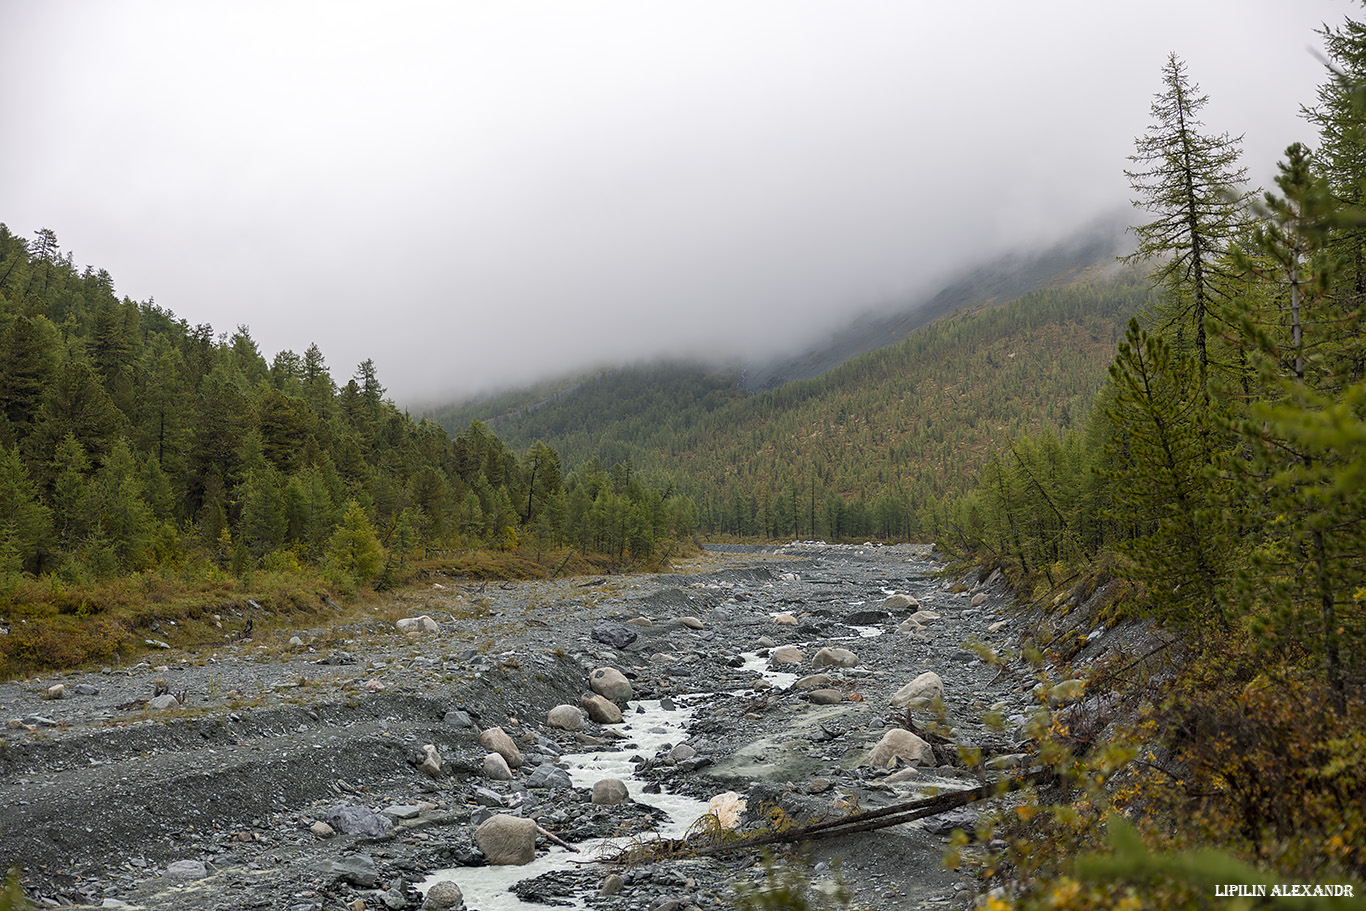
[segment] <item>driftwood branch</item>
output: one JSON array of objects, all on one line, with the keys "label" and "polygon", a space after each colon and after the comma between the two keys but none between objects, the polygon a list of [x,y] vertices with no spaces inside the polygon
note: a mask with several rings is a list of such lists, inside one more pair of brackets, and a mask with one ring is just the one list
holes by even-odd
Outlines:
[{"label": "driftwood branch", "polygon": [[699,857],[744,850],[771,844],[809,841],[880,829],[934,815],[1048,780],[1055,774],[1049,769],[1037,769],[1025,775],[998,781],[967,790],[951,792],[828,821],[748,838],[733,842],[702,847],[693,852]]}]

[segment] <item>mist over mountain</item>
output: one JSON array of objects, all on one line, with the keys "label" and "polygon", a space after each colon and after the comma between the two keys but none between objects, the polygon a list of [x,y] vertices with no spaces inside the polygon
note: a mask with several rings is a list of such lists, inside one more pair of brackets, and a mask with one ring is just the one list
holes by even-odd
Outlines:
[{"label": "mist over mountain", "polygon": [[958,272],[931,297],[914,297],[889,307],[868,311],[846,326],[795,354],[744,366],[740,383],[751,392],[774,388],[790,381],[815,377],[858,355],[899,342],[916,329],[959,308],[979,303],[1008,302],[1036,289],[1060,286],[1076,279],[1114,270],[1117,256],[1127,251],[1125,213],[1113,213],[1055,244],[1039,249],[1013,251]]}]

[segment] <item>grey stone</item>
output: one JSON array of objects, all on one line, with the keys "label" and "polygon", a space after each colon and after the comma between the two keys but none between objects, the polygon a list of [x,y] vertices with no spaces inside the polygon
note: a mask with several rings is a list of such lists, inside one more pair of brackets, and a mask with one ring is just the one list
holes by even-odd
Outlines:
[{"label": "grey stone", "polygon": [[495,727],[484,730],[479,736],[478,741],[480,745],[501,755],[512,770],[518,768],[522,765],[523,759],[520,750],[510,736],[500,727]]},{"label": "grey stone", "polygon": [[887,768],[898,764],[919,765],[927,765],[934,764],[935,760],[930,744],[908,730],[898,728],[887,732],[872,749],[863,764],[875,768]]},{"label": "grey stone", "polygon": [[179,880],[194,880],[203,879],[208,876],[208,871],[204,862],[197,860],[180,860],[169,863],[166,872],[168,878]]},{"label": "grey stone", "polygon": [[851,651],[845,648],[829,647],[822,647],[812,658],[812,667],[824,667],[828,666],[844,668],[852,668],[858,664],[857,656]]},{"label": "grey stone", "polygon": [[526,779],[526,788],[531,789],[564,789],[573,788],[572,780],[568,772],[550,763],[546,763],[537,767]]},{"label": "grey stone", "polygon": [[632,685],[622,672],[615,668],[609,667],[603,667],[595,670],[590,674],[589,683],[592,690],[619,706],[625,705],[634,694]]},{"label": "grey stone", "polygon": [[629,802],[630,798],[627,786],[620,779],[612,778],[605,778],[594,783],[591,800],[592,804],[599,805],[615,805]]},{"label": "grey stone", "polygon": [[356,805],[338,804],[328,809],[323,820],[336,831],[346,835],[355,835],[369,837],[381,837],[389,833],[393,825],[391,820],[367,807]]},{"label": "grey stone", "polygon": [[460,728],[473,728],[475,725],[473,720],[467,712],[456,709],[446,712],[443,718],[443,723],[449,725]]},{"label": "grey stone", "polygon": [[428,890],[421,907],[423,911],[449,911],[457,908],[463,904],[463,894],[458,886],[454,882],[447,880],[443,880],[436,883]]},{"label": "grey stone", "polygon": [[584,694],[581,698],[581,706],[588,714],[591,720],[600,724],[614,724],[621,723],[622,717],[620,708],[609,700],[598,694]]},{"label": "grey stone", "polygon": [[598,894],[602,897],[607,897],[614,896],[621,893],[625,887],[625,882],[622,876],[615,873],[610,873],[603,881]]},{"label": "grey stone", "polygon": [[373,858],[364,854],[344,855],[333,861],[325,862],[322,872],[333,875],[350,884],[364,888],[373,888],[379,883],[379,875]]},{"label": "grey stone", "polygon": [[148,708],[157,711],[162,711],[176,707],[181,704],[178,698],[172,694],[164,694],[151,699],[147,704]]},{"label": "grey stone", "polygon": [[475,839],[478,846],[485,855],[490,865],[523,865],[531,862],[535,857],[535,844],[537,833],[537,825],[533,820],[499,813],[479,825],[475,832]]},{"label": "grey stone", "polygon": [[489,807],[502,808],[507,806],[507,801],[501,794],[488,788],[480,786],[475,786],[472,793],[475,803],[479,805]]},{"label": "grey stone", "polygon": [[612,646],[616,648],[624,648],[634,642],[638,634],[625,625],[608,621],[600,621],[592,628],[591,637],[595,640]]},{"label": "grey stone", "polygon": [[584,725],[583,713],[579,707],[563,704],[550,709],[547,715],[547,726],[568,731],[578,731],[583,729]]},{"label": "grey stone", "polygon": [[941,678],[933,672],[926,671],[902,687],[890,698],[891,705],[896,708],[914,708],[931,706],[936,700],[943,700],[944,690]]},{"label": "grey stone", "polygon": [[89,696],[98,695],[100,690],[91,684],[83,683],[75,686],[74,691],[75,695]]},{"label": "grey stone", "polygon": [[415,818],[420,815],[421,807],[411,804],[397,804],[386,807],[381,813],[395,820],[403,820]]},{"label": "grey stone", "polygon": [[500,754],[491,752],[484,757],[483,764],[483,772],[485,777],[494,781],[509,781],[513,779],[513,774],[505,759]]}]

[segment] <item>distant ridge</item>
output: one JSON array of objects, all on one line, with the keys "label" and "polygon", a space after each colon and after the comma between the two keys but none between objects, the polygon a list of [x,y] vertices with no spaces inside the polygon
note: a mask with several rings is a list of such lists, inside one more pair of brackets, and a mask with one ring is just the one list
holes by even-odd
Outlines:
[{"label": "distant ridge", "polygon": [[766,391],[797,380],[815,378],[859,355],[900,342],[914,330],[966,306],[1007,303],[1031,291],[1054,288],[1111,274],[1116,266],[1116,257],[1126,252],[1124,230],[1119,220],[1106,219],[1065,241],[1040,252],[1009,254],[962,274],[927,301],[918,300],[886,312],[870,312],[802,353],[743,367],[740,381],[748,392]]}]

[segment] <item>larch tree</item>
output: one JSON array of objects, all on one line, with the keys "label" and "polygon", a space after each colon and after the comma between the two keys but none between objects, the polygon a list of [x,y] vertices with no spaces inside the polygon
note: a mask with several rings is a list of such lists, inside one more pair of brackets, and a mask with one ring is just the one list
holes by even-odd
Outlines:
[{"label": "larch tree", "polygon": [[1208,100],[1188,78],[1184,62],[1173,52],[1163,70],[1164,91],[1156,96],[1151,110],[1154,122],[1146,134],[1136,139],[1135,170],[1124,172],[1138,197],[1133,204],[1154,214],[1154,220],[1133,229],[1138,238],[1138,248],[1125,262],[1154,261],[1154,281],[1167,292],[1168,300],[1160,312],[1162,331],[1173,330],[1178,349],[1192,344],[1202,377],[1209,366],[1206,321],[1216,314],[1234,277],[1221,264],[1229,245],[1243,226],[1246,170],[1238,165],[1242,137],[1205,134],[1199,115]]}]

